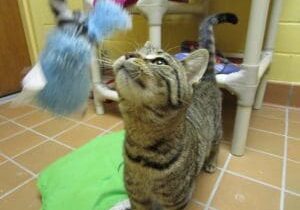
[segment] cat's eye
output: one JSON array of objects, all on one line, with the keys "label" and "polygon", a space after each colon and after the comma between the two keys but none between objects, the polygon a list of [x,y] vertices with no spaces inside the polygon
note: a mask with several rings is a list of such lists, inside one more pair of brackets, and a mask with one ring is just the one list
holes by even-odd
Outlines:
[{"label": "cat's eye", "polygon": [[152,59],[152,63],[153,63],[157,65],[168,65],[168,62],[163,58],[157,58],[153,60]]}]

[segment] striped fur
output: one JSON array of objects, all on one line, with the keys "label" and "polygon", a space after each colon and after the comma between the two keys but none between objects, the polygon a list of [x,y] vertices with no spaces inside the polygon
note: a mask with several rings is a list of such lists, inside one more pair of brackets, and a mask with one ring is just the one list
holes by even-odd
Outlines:
[{"label": "striped fur", "polygon": [[[146,43],[142,49],[136,52],[127,54],[118,59],[114,64],[114,69],[116,76],[116,85],[120,98],[119,106],[125,123],[126,136],[124,146],[124,159],[125,167],[124,174],[125,184],[130,200],[132,210],[183,210],[187,205],[191,197],[195,180],[202,168],[208,172],[215,172],[220,139],[222,135],[221,112],[221,94],[214,80],[203,80],[195,82],[189,75],[189,71],[203,68],[204,62],[206,67],[205,59],[201,60],[201,57],[208,59],[201,49],[195,51],[192,55],[181,63],[167,53],[154,47],[150,43]],[[216,21],[212,18],[208,21],[204,21],[202,32],[209,35],[203,43],[213,43],[212,39],[211,28],[204,25]],[[210,44],[208,49],[215,49]]]},{"label": "striped fur", "polygon": [[208,50],[209,52],[210,58],[207,71],[204,76],[205,79],[215,79],[214,67],[215,61],[215,53],[216,55],[215,48],[215,42],[213,28],[214,25],[225,23],[237,24],[238,23],[238,19],[236,15],[231,13],[219,13],[221,14],[212,15],[206,18],[205,19],[201,25],[199,29],[199,33],[200,37],[199,40],[199,46]]}]

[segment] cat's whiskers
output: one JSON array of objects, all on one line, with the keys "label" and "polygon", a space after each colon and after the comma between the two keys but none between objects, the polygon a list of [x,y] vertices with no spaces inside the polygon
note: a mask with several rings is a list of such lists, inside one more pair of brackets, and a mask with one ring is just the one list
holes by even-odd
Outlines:
[{"label": "cat's whiskers", "polygon": [[175,46],[167,49],[166,52],[170,53],[170,51],[178,48],[179,50],[180,48],[179,44],[178,46]]}]

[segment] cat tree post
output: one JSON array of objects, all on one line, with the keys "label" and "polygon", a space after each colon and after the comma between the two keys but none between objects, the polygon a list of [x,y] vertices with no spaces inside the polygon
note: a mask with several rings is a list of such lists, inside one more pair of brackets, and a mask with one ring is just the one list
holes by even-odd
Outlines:
[{"label": "cat tree post", "polygon": [[[266,38],[264,46],[264,51],[269,53],[273,55],[274,48],[277,31],[278,27],[278,23],[280,18],[282,2],[282,0],[273,0],[272,5],[272,10],[270,16],[270,22],[268,27],[267,32]],[[254,106],[255,109],[260,109],[262,105],[266,88],[267,82],[266,75],[263,74],[262,77],[259,88],[258,89]]]},{"label": "cat tree post", "polygon": [[[245,48],[245,52],[244,61],[242,65],[243,79],[243,84],[238,87],[234,88],[239,91],[237,92],[238,100],[238,105],[234,129],[231,152],[234,155],[241,156],[245,153],[246,142],[251,114],[252,108],[254,101],[258,82],[258,78],[259,66],[261,59],[261,53],[267,19],[268,11],[270,0],[252,0],[247,34],[247,38]],[[237,82],[237,86],[239,85]]]},{"label": "cat tree post", "polygon": [[166,0],[139,0],[137,4],[137,8],[144,14],[145,14],[148,20],[149,28],[149,38],[151,43],[155,46],[159,48],[161,48],[161,39],[162,23],[163,17],[166,12],[168,8],[168,1]]}]

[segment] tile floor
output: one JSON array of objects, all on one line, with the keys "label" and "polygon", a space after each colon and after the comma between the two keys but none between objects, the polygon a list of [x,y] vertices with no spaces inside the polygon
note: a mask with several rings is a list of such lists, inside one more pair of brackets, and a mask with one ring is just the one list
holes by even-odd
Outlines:
[{"label": "tile floor", "polygon": [[[242,157],[236,157],[229,154],[235,108],[224,104],[224,140],[222,141],[217,173],[211,174],[202,173],[197,180],[197,186],[188,210],[205,210],[300,210],[300,109],[268,105],[264,105],[262,109],[253,112],[249,131],[246,154]],[[107,113],[102,116],[96,116],[91,102],[85,117],[75,116],[64,118],[58,118],[33,106],[28,106],[13,108],[7,103],[0,106],[0,210],[38,210],[41,206],[40,197],[35,185],[39,172],[60,157],[69,153],[97,136],[119,130],[123,128],[122,120],[115,103],[106,104]]]}]

